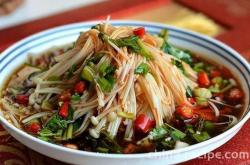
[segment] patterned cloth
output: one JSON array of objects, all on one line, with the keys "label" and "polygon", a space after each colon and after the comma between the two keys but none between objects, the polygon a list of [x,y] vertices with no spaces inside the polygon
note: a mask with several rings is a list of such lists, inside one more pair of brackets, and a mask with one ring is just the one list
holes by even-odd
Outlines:
[{"label": "patterned cloth", "polygon": [[0,165],[42,165],[51,164],[55,165],[60,164],[60,165],[65,164],[50,158],[44,156],[28,148],[22,144],[20,143],[8,134],[8,133],[0,124]]}]

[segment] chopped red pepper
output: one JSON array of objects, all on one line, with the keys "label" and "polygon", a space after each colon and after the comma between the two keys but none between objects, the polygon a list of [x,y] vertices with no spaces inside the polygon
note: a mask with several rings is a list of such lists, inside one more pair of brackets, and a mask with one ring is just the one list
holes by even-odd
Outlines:
[{"label": "chopped red pepper", "polygon": [[75,92],[79,94],[82,94],[86,88],[86,83],[84,81],[80,81],[75,85],[74,90]]},{"label": "chopped red pepper", "polygon": [[196,102],[195,98],[191,97],[189,99],[188,97],[188,101],[192,104],[195,104]]},{"label": "chopped red pepper", "polygon": [[176,114],[177,114],[186,119],[189,119],[193,117],[193,111],[192,107],[188,106],[185,104],[183,105],[181,105],[176,108]]},{"label": "chopped red pepper", "polygon": [[67,101],[63,103],[59,111],[59,115],[64,118],[67,118],[69,113],[69,101]]},{"label": "chopped red pepper", "polygon": [[140,38],[144,36],[145,34],[145,28],[144,27],[140,27],[133,30],[134,35],[141,37]]},{"label": "chopped red pepper", "polygon": [[151,129],[155,126],[155,121],[150,119],[149,117],[144,114],[140,114],[136,119],[134,122],[134,129],[143,133],[148,133],[150,130]]},{"label": "chopped red pepper", "polygon": [[193,112],[198,115],[205,120],[213,121],[217,121],[217,117],[215,115],[214,111],[209,108],[203,109],[195,108],[197,109],[193,109]]},{"label": "chopped red pepper", "polygon": [[210,80],[207,73],[205,72],[199,72],[198,75],[198,80],[199,86],[204,87],[206,87],[210,85]]},{"label": "chopped red pepper", "polygon": [[210,71],[210,75],[212,78],[216,77],[221,76],[221,71],[217,70],[218,69],[214,69]]},{"label": "chopped red pepper", "polygon": [[60,101],[69,101],[71,98],[71,94],[70,90],[65,90],[58,96],[60,97],[58,97]]},{"label": "chopped red pepper", "polygon": [[16,95],[16,99],[17,103],[25,105],[27,105],[29,101],[29,97],[26,95]]},{"label": "chopped red pepper", "polygon": [[28,130],[26,131],[32,132],[30,133],[37,134],[41,129],[41,125],[37,122],[33,122],[29,124],[26,129]]}]

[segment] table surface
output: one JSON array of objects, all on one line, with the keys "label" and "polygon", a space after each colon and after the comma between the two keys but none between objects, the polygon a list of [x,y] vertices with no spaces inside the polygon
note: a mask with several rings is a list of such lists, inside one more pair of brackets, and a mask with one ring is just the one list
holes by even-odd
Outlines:
[{"label": "table surface", "polygon": [[[179,3],[168,0],[157,0],[153,1],[147,0],[133,0],[133,2],[124,0],[118,0],[110,2],[105,1],[86,8],[82,7],[44,18],[5,29],[0,30],[0,51],[4,49],[16,41],[36,32],[56,26],[76,22],[88,20],[103,19],[110,13],[113,19],[127,19],[144,20],[165,23],[169,23],[182,18],[185,16],[192,16],[200,12],[204,13],[211,19],[215,20],[216,25],[221,32],[215,37],[218,39],[228,44],[240,52],[246,59],[250,60],[250,37],[246,35],[242,36],[241,31],[249,31],[247,23],[231,22],[219,17],[203,6],[207,3],[212,11],[215,7],[207,0],[202,1],[203,5],[201,5],[201,0],[196,0],[197,3],[193,3],[188,0],[178,0]],[[204,165],[221,164],[233,164],[246,165],[250,164],[250,158],[245,156],[240,156],[239,153],[246,153],[250,156],[249,138],[250,126],[250,121],[248,121],[242,128],[236,136],[235,136],[228,142],[212,152],[214,153],[218,153],[222,156],[216,158],[210,154],[211,157],[201,157],[182,163],[183,165],[200,164]],[[27,148],[13,138],[0,126],[0,164],[51,164],[62,164],[62,163],[39,154]],[[241,36],[238,41],[232,40],[232,35]],[[96,13],[89,12],[95,8]],[[249,3],[243,3],[243,6],[249,5]],[[217,0],[223,4],[223,0]],[[230,154],[230,158],[225,158]],[[232,2],[234,1],[228,0],[227,2]],[[235,23],[238,25],[234,28]],[[98,10],[103,8],[106,10]]]}]

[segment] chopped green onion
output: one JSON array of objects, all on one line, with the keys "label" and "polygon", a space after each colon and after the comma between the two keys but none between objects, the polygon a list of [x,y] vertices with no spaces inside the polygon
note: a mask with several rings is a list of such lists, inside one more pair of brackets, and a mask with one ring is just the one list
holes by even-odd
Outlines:
[{"label": "chopped green onion", "polygon": [[164,125],[163,126],[155,128],[151,131],[150,130],[149,136],[150,134],[150,138],[151,136],[153,140],[158,140],[163,138],[171,131],[166,127],[168,126]]},{"label": "chopped green onion", "polygon": [[179,140],[183,139],[186,135],[186,134],[176,129],[175,129],[171,132],[170,136],[175,140]]},{"label": "chopped green onion", "polygon": [[216,84],[221,85],[223,81],[223,78],[221,77],[215,77],[211,80],[213,84]]},{"label": "chopped green onion", "polygon": [[208,89],[212,92],[215,93],[219,93],[220,92],[219,85],[220,84],[216,84],[212,86],[211,85]]},{"label": "chopped green onion", "polygon": [[94,78],[95,72],[90,66],[85,66],[82,71],[81,76],[81,78],[90,82],[93,82]]},{"label": "chopped green onion", "polygon": [[212,97],[212,94],[208,89],[204,88],[195,88],[193,91],[195,96],[197,97],[204,98],[208,99]]},{"label": "chopped green onion", "polygon": [[198,142],[202,142],[211,138],[209,134],[207,132],[203,131],[204,132],[196,133],[192,135],[194,139]]},{"label": "chopped green onion", "polygon": [[109,151],[109,149],[107,148],[101,147],[97,147],[96,150],[98,152],[104,153],[108,153]]},{"label": "chopped green onion", "polygon": [[151,52],[147,49],[142,41],[143,40],[138,39],[137,42],[140,47],[139,51],[135,53],[138,53],[143,56],[147,58],[148,59],[152,59],[153,58]]},{"label": "chopped green onion", "polygon": [[79,94],[75,94],[71,96],[71,100],[74,101],[80,101],[81,100],[81,96]]},{"label": "chopped green onion", "polygon": [[65,138],[70,139],[71,139],[73,134],[73,124],[69,124],[68,128],[67,129],[67,137]]},{"label": "chopped green onion", "polygon": [[208,105],[208,99],[206,98],[199,97],[195,97],[197,105],[206,106]]},{"label": "chopped green onion", "polygon": [[135,74],[139,74],[146,75],[148,73],[149,69],[147,64],[145,63],[141,63],[135,70]]},{"label": "chopped green onion", "polygon": [[105,75],[105,73],[108,68],[110,64],[109,62],[105,61],[102,63],[101,64],[99,68],[99,71],[101,75]]},{"label": "chopped green onion", "polygon": [[204,71],[204,63],[200,62],[195,64],[194,63],[193,70],[196,70],[194,71],[198,72]]},{"label": "chopped green onion", "polygon": [[191,134],[194,134],[195,133],[194,129],[192,125],[187,125],[186,127],[186,131]]},{"label": "chopped green onion", "polygon": [[121,117],[129,119],[134,119],[135,117],[134,113],[125,112],[121,111],[118,111],[117,114],[120,118]]},{"label": "chopped green onion", "polygon": [[100,87],[103,92],[110,92],[112,90],[113,86],[107,79],[103,78],[99,78],[97,79],[97,83],[98,83]]}]

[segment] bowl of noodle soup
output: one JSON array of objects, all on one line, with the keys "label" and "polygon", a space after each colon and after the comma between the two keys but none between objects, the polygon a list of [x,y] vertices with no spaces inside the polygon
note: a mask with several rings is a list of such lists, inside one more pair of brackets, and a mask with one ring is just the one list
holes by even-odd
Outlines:
[{"label": "bowl of noodle soup", "polygon": [[199,34],[174,27],[155,23],[135,21],[112,21],[108,22],[94,21],[62,26],[47,30],[28,37],[16,43],[3,52],[0,57],[1,103],[1,113],[0,120],[4,127],[12,136],[25,145],[42,154],[61,161],[73,164],[109,164],[111,161],[116,164],[156,164],[174,164],[189,160],[214,150],[232,138],[249,118],[250,67],[247,61],[240,56],[235,50],[216,40]]}]

